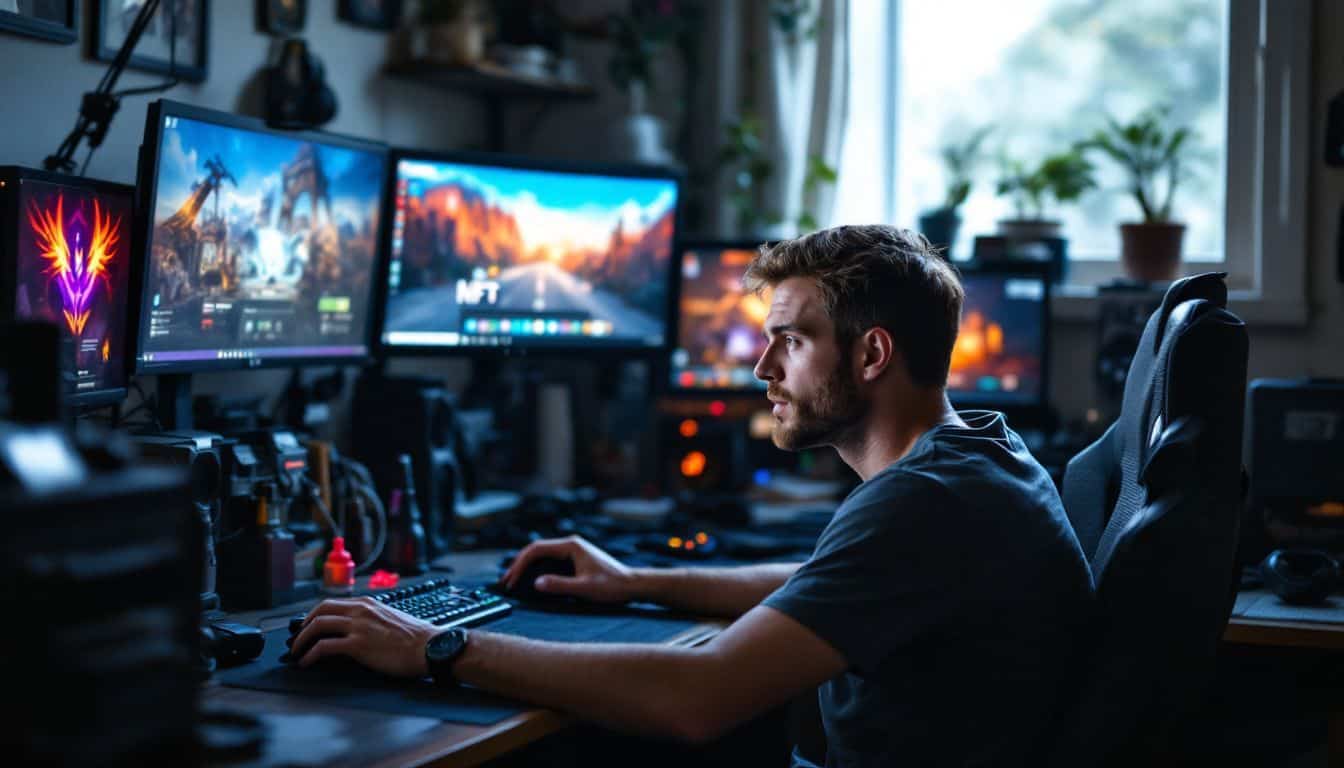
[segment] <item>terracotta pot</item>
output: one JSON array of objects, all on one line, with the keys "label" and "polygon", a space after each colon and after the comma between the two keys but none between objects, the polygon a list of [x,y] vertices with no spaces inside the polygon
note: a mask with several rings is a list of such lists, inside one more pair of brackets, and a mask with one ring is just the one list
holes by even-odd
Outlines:
[{"label": "terracotta pot", "polygon": [[1120,224],[1122,244],[1121,260],[1127,275],[1138,280],[1150,282],[1165,282],[1175,279],[1179,271],[1185,225],[1180,223],[1155,222]]}]

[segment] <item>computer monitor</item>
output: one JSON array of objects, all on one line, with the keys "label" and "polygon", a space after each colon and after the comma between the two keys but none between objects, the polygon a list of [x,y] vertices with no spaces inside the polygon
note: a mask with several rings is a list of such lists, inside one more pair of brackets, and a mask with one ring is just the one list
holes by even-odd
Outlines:
[{"label": "computer monitor", "polygon": [[0,168],[0,319],[45,321],[61,328],[63,366],[62,379],[66,402],[76,406],[93,406],[119,402],[126,394],[127,314],[133,219],[133,189],[128,186],[10,166]]},{"label": "computer monitor", "polygon": [[684,243],[680,253],[679,312],[677,346],[671,355],[670,386],[676,394],[710,394],[721,396],[741,393],[759,397],[767,384],[754,376],[754,368],[765,348],[762,330],[769,307],[767,300],[746,290],[742,283],[742,275],[762,244],[758,241],[703,241]]},{"label": "computer monitor", "polygon": [[381,144],[315,132],[280,132],[252,119],[158,100],[149,109],[138,184],[141,200],[136,261],[142,288],[136,367],[138,373],[187,373],[226,369],[362,361],[370,355],[373,330],[372,304],[388,150]]},{"label": "computer monitor", "polygon": [[391,233],[384,279],[382,351],[390,355],[473,351],[486,354],[533,353],[666,352],[674,303],[673,257],[677,232],[679,177],[671,171],[646,167],[575,165],[474,154],[442,155],[405,152],[396,154]]},{"label": "computer monitor", "polygon": [[1030,264],[966,266],[960,269],[965,296],[959,334],[953,350],[948,381],[948,397],[956,407],[983,407],[998,410],[1023,411],[1044,409],[1048,401],[1050,282],[1045,268]]},{"label": "computer monitor", "polygon": [[[1049,345],[1049,279],[1044,269],[1033,264],[1008,263],[989,266],[968,266],[960,269],[965,295],[960,331],[952,356],[948,380],[949,397],[957,406],[990,408],[1014,411],[1042,408],[1046,403]],[[761,333],[769,302],[745,290],[740,279],[761,244],[754,241],[686,243],[681,252],[680,312],[677,343],[670,370],[672,391],[678,394],[759,395],[766,385],[752,374],[766,344]]]}]

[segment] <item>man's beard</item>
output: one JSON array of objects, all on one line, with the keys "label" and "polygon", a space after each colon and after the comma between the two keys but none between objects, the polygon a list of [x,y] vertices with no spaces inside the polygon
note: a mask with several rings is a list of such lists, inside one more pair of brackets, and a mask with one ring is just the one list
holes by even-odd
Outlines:
[{"label": "man's beard", "polygon": [[777,421],[772,432],[772,441],[780,449],[794,451],[842,442],[851,428],[861,421],[868,408],[850,374],[848,361],[842,360],[823,383],[819,390],[803,400],[786,390],[770,385],[766,394],[772,399],[787,401],[791,417],[790,421]]}]

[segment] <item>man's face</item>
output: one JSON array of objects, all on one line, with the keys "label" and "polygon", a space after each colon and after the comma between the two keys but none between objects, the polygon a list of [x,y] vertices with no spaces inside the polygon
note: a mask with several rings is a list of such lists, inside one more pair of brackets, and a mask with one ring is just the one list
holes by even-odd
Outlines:
[{"label": "man's face", "polygon": [[847,430],[859,422],[868,410],[854,380],[849,352],[837,344],[834,325],[824,309],[819,291],[814,281],[808,278],[791,278],[776,285],[764,330],[767,346],[754,371],[756,377],[768,383],[767,396],[772,401],[775,424],[772,437],[776,447],[788,450],[835,444]]}]

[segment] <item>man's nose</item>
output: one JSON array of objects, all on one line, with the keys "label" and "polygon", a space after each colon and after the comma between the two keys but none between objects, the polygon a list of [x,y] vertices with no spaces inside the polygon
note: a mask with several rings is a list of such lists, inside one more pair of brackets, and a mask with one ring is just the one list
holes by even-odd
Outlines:
[{"label": "man's nose", "polygon": [[771,353],[768,347],[767,350],[762,354],[754,368],[753,373],[756,378],[763,381],[772,382],[778,380],[776,368],[771,358]]}]

